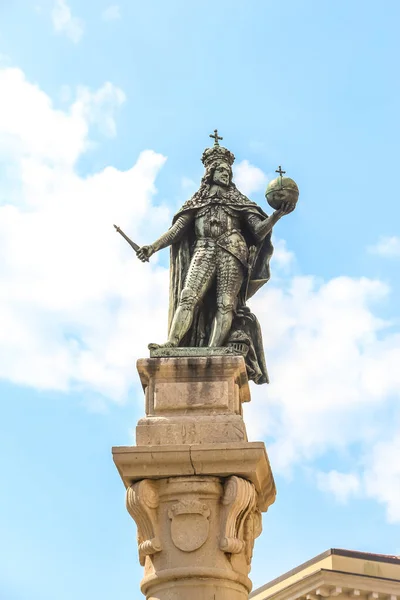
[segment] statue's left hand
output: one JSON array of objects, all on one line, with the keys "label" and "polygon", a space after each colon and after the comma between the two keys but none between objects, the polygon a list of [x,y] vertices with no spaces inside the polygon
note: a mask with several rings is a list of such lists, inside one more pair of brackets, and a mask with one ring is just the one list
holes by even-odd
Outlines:
[{"label": "statue's left hand", "polygon": [[295,209],[296,203],[291,202],[289,201],[285,201],[287,202],[283,202],[281,207],[279,210],[282,216],[285,215],[289,214],[291,212]]}]

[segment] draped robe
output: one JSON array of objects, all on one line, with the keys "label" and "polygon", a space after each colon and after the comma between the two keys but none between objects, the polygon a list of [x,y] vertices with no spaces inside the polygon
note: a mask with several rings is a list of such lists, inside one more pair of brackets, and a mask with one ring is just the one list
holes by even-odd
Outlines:
[{"label": "draped robe", "polygon": [[[269,382],[264,353],[261,330],[258,320],[246,305],[246,301],[258,291],[270,279],[270,269],[269,265],[273,250],[271,239],[271,232],[260,242],[256,241],[250,229],[243,218],[241,231],[249,250],[249,262],[237,300],[232,327],[227,340],[245,340],[249,347],[245,360],[249,378],[260,384]],[[186,276],[192,257],[196,241],[193,220],[189,227],[181,238],[170,246],[170,290],[169,313],[169,330],[179,302],[180,295],[185,283]],[[180,347],[203,347],[207,346],[216,307],[215,281],[195,310],[192,324],[189,331],[180,342]],[[195,211],[213,203],[222,203],[240,213],[255,214],[265,220],[267,216],[261,208],[238,191],[232,183],[227,193],[220,198],[211,198],[197,193],[183,205],[174,217],[173,221],[188,211]]]}]

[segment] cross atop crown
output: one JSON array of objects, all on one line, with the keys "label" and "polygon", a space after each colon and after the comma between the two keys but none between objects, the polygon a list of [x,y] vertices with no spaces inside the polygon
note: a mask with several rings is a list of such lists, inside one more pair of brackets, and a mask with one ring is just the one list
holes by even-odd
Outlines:
[{"label": "cross atop crown", "polygon": [[219,130],[215,129],[213,134],[209,134],[209,138],[210,137],[214,139],[214,146],[219,146],[219,140],[223,140],[223,137],[218,136],[218,131]]},{"label": "cross atop crown", "polygon": [[219,145],[219,141],[223,139],[222,137],[218,135],[218,131],[219,130],[215,129],[213,134],[208,134],[214,141],[214,146],[203,151],[202,162],[207,167],[210,165],[219,163],[223,162],[230,166],[234,163],[235,158],[232,152],[225,148]]}]

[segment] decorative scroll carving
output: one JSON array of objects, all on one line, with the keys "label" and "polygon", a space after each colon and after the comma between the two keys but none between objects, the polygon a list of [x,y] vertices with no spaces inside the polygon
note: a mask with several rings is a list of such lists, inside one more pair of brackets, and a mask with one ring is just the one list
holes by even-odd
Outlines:
[{"label": "decorative scroll carving", "polygon": [[253,484],[248,481],[233,475],[226,481],[222,502],[223,506],[222,517],[220,545],[220,549],[226,553],[237,554],[244,552],[247,564],[250,565],[254,543],[254,539],[260,535],[262,529],[261,524],[261,514],[257,507],[257,495]]},{"label": "decorative scroll carving", "polygon": [[255,539],[261,535],[262,529],[262,518],[261,513],[255,505],[248,515],[246,520],[244,524],[244,531],[245,553],[246,561],[249,566],[252,560],[254,544]]},{"label": "decorative scroll carving", "polygon": [[136,522],[138,530],[138,547],[140,564],[144,566],[146,556],[154,554],[161,551],[162,547],[158,534],[157,508],[159,504],[158,491],[157,493],[156,483],[150,480],[143,480],[132,485],[127,489],[126,502],[127,509],[129,513]]},{"label": "decorative scroll carving", "polygon": [[174,544],[178,549],[187,552],[191,552],[200,548],[207,540],[209,533],[209,523],[210,509],[205,503],[195,500],[184,500],[176,503],[168,510],[168,515],[171,520],[171,537]]}]

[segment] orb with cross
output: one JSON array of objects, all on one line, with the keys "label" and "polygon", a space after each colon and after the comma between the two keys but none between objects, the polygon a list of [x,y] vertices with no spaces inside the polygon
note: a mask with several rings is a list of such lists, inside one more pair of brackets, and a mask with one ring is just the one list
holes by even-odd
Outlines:
[{"label": "orb with cross", "polygon": [[283,177],[287,172],[282,170],[280,165],[275,172],[279,174],[276,178],[270,181],[267,187],[265,194],[266,199],[269,205],[276,210],[280,210],[284,203],[295,206],[299,196],[299,189],[295,181],[288,177]]}]

